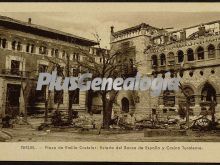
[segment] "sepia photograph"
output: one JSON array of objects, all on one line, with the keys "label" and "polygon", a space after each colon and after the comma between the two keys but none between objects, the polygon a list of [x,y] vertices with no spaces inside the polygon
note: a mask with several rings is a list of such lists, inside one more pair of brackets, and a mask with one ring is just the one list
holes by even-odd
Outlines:
[{"label": "sepia photograph", "polygon": [[214,11],[166,11],[161,10],[155,11],[142,10],[138,11],[120,11],[119,7],[115,12],[109,10],[93,11],[100,8],[100,6],[84,12],[83,8],[75,11],[66,10],[60,11],[9,11],[1,10],[0,15],[0,126],[0,142],[7,142],[220,142],[220,12]]}]

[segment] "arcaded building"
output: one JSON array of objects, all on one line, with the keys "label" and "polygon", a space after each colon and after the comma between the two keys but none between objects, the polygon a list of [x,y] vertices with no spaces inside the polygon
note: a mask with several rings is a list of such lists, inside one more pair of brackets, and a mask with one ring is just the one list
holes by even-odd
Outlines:
[{"label": "arcaded building", "polygon": [[[212,101],[217,102],[216,109],[216,114],[220,113],[220,49],[220,20],[193,26],[174,31],[170,31],[154,27],[144,23],[130,28],[115,32],[113,27],[111,27],[111,47],[113,51],[120,50],[122,52],[122,59],[125,61],[133,60],[138,63],[142,64],[136,67],[139,73],[154,77],[160,76],[163,77],[166,72],[170,72],[172,77],[179,77],[184,90],[190,97],[190,114],[197,115],[201,113],[203,109],[208,109]],[[167,114],[180,111],[178,110],[185,106],[186,102],[185,98],[181,91],[167,91],[162,91],[160,97],[151,97],[149,91],[121,91],[117,100],[118,105],[117,108],[126,112],[134,111],[136,114],[140,113],[149,114],[156,109],[157,113],[163,114]]]},{"label": "arcaded building", "polygon": [[57,107],[62,110],[68,109],[68,99],[71,99],[73,109],[80,111],[86,111],[86,101],[87,97],[86,92],[79,92],[79,90],[73,91],[72,97],[69,98],[67,91],[54,91],[48,92],[48,87],[44,86],[41,91],[36,91],[36,83],[40,72],[51,72],[56,69],[59,75],[67,76],[66,68],[67,60],[69,63],[68,72],[70,76],[76,76],[80,73],[80,69],[77,65],[76,61],[82,58],[81,53],[84,52],[89,53],[91,46],[97,45],[97,42],[71,34],[52,29],[38,25],[33,24],[30,19],[26,22],[16,20],[2,16],[0,18],[0,115],[3,116],[8,115],[15,116],[24,111],[24,107],[26,106],[29,114],[40,112],[45,110],[45,101],[47,100],[49,109],[56,109]]}]

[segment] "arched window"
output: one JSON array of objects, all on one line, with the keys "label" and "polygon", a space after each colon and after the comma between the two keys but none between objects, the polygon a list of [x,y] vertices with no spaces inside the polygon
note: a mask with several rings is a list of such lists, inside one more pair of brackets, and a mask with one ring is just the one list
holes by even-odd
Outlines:
[{"label": "arched window", "polygon": [[205,84],[202,90],[201,95],[202,96],[201,99],[203,101],[212,101],[212,99],[216,100],[216,91],[212,85],[208,83],[205,83]]},{"label": "arched window", "polygon": [[190,47],[187,51],[187,60],[190,61],[194,61],[194,53],[192,49]]},{"label": "arched window", "polygon": [[153,55],[151,59],[152,59],[152,66],[157,66],[158,64],[157,60],[157,56],[155,55]]},{"label": "arched window", "polygon": [[160,64],[161,66],[166,65],[166,59],[165,54],[161,54],[160,57]]},{"label": "arched window", "polygon": [[197,54],[198,60],[200,60],[204,59],[204,48],[200,46],[197,48]]},{"label": "arched window", "polygon": [[178,58],[178,63],[182,63],[184,59],[184,54],[182,50],[179,50],[177,54]]},{"label": "arched window", "polygon": [[215,58],[215,46],[211,44],[208,46],[208,58]]}]

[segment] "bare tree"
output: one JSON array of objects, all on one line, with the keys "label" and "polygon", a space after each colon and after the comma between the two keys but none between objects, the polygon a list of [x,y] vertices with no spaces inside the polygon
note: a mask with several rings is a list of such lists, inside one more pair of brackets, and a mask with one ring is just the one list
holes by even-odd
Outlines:
[{"label": "bare tree", "polygon": [[[94,54],[87,53],[83,52],[81,52],[82,56],[83,59],[77,61],[78,65],[84,70],[93,73],[93,78],[99,77],[100,78],[113,78],[120,77],[125,78],[128,76],[135,76],[136,74],[136,67],[140,64],[134,62],[130,63],[124,63],[124,62],[120,60],[124,52],[116,51],[111,49],[111,53],[108,53],[107,50],[101,48],[100,45],[96,47],[97,53],[96,57],[97,56],[101,58],[101,61],[97,61],[95,58]],[[103,112],[103,126],[105,129],[109,128],[111,117],[113,106],[119,92],[119,91],[112,90],[108,90],[107,87],[103,90],[97,91],[100,96],[101,96]],[[97,42],[100,43],[101,39],[97,33],[93,35],[95,37]],[[124,66],[127,66],[125,65],[129,65],[129,71],[127,71],[123,72]]]}]

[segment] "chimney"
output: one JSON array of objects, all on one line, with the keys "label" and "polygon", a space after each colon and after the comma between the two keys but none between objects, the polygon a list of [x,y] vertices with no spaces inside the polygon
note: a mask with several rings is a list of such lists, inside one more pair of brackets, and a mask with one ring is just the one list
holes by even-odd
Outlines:
[{"label": "chimney", "polygon": [[30,25],[32,20],[30,19],[32,18],[28,18],[28,22]]},{"label": "chimney", "polygon": [[181,41],[185,41],[186,39],[186,30],[184,29],[183,28],[180,32],[180,39]]},{"label": "chimney", "polygon": [[111,26],[111,33],[114,33],[114,26]]}]

